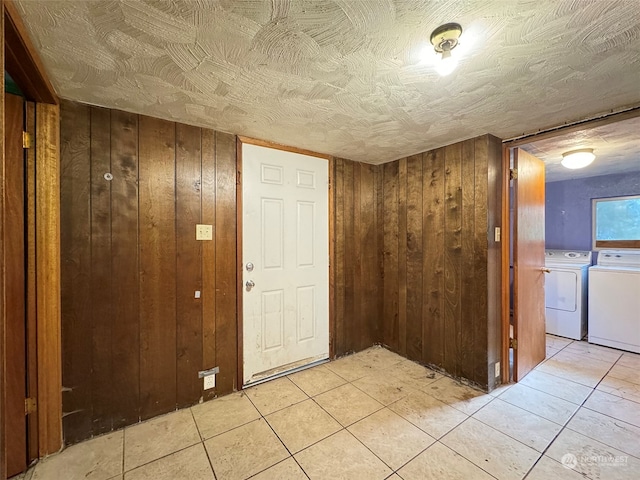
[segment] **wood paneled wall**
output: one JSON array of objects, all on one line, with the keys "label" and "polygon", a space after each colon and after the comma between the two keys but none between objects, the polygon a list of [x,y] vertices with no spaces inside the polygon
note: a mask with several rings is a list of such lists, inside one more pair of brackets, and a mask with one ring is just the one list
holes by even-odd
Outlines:
[{"label": "wood paneled wall", "polygon": [[383,309],[382,286],[382,198],[379,194],[382,189],[382,167],[340,159],[334,159],[335,183],[333,190],[335,202],[335,258],[334,262],[335,302],[335,314],[334,329],[332,333],[335,356],[339,356],[349,352],[362,350],[382,341],[382,317]]},{"label": "wood paneled wall", "polygon": [[[64,435],[67,444],[195,403],[206,393],[206,397],[232,392],[236,387],[236,146],[235,136],[129,113],[64,102],[61,109],[61,201],[63,384]],[[204,392],[197,371],[219,366],[215,389]],[[213,241],[195,241],[196,223],[213,224]],[[201,298],[195,299],[195,291],[201,291]]]},{"label": "wood paneled wall", "polygon": [[[72,443],[182,407],[237,389],[236,222],[236,138],[232,135],[118,111],[65,102],[61,103],[61,180],[63,396],[65,442]],[[332,275],[334,286],[334,318],[331,339],[335,357],[381,343],[414,360],[433,365],[486,387],[490,383],[489,366],[499,358],[499,304],[489,292],[499,283],[499,250],[493,241],[492,225],[499,219],[500,140],[486,136],[379,166],[334,159],[333,200],[335,206]],[[219,366],[215,390],[204,392],[197,371]],[[214,224],[213,241],[195,241],[196,223]],[[202,291],[200,300],[193,297],[196,290]],[[495,342],[496,356],[490,355]]]},{"label": "wood paneled wall", "polygon": [[384,303],[383,340],[385,344],[407,358],[438,367],[455,376],[465,378],[485,388],[492,388],[495,382],[493,364],[500,357],[500,245],[494,241],[494,227],[500,226],[501,140],[487,135],[480,137],[416,155],[383,165],[383,290]]}]

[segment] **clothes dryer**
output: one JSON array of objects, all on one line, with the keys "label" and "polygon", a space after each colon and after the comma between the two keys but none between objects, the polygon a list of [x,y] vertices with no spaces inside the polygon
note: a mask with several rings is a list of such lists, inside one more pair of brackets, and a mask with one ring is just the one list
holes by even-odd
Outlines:
[{"label": "clothes dryer", "polygon": [[597,265],[591,268],[589,274],[589,331],[588,342],[616,348],[633,352],[640,353],[640,250],[601,250],[598,255]]}]

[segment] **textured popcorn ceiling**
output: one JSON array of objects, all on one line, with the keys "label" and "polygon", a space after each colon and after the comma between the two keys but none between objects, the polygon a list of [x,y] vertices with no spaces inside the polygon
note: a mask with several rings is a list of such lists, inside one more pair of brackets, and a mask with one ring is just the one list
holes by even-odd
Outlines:
[{"label": "textured popcorn ceiling", "polygon": [[[640,10],[638,0],[463,0],[243,0],[124,0],[58,1],[18,0],[18,6],[60,97],[208,127],[370,163],[381,163],[489,132],[504,139],[640,103]],[[436,75],[429,60],[421,60],[431,31],[441,23],[457,21],[465,28],[459,49],[461,65],[450,77]]]},{"label": "textured popcorn ceiling", "polygon": [[[581,130],[566,135],[534,142],[521,147],[545,162],[547,181],[556,181],[618,173],[640,172],[640,117],[594,128]],[[562,159],[562,153],[581,148],[593,148],[596,158],[592,164],[582,169],[573,170],[563,167],[560,163]]]}]

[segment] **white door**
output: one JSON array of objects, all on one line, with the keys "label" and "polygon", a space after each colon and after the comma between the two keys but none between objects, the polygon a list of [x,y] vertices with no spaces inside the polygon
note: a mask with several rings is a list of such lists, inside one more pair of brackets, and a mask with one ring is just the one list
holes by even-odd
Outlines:
[{"label": "white door", "polygon": [[328,357],[329,349],[329,307],[328,163],[326,159],[247,144],[242,145],[243,270],[243,380],[246,385]]}]

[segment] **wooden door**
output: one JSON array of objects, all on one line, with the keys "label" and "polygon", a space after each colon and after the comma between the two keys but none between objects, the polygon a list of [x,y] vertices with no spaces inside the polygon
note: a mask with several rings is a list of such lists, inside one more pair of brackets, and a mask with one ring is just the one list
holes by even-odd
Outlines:
[{"label": "wooden door", "polygon": [[545,239],[545,169],[542,161],[520,149],[514,149],[514,168],[517,173],[514,183],[514,224],[513,229],[514,299],[514,364],[513,375],[516,382],[522,378],[545,358],[545,345],[546,339],[545,326],[544,261]]},{"label": "wooden door", "polygon": [[243,381],[245,385],[327,358],[329,353],[329,306],[328,161],[316,157],[243,143],[242,157],[243,187],[243,283],[245,287],[243,298]]},{"label": "wooden door", "polygon": [[24,126],[24,101],[22,97],[5,94],[5,170],[6,198],[4,223],[5,227],[5,256],[4,260],[6,280],[6,382],[5,439],[7,462],[7,476],[11,477],[27,469],[27,426],[25,413],[26,383],[26,327],[25,278],[26,265],[25,258],[25,186],[24,152],[22,134]]}]

